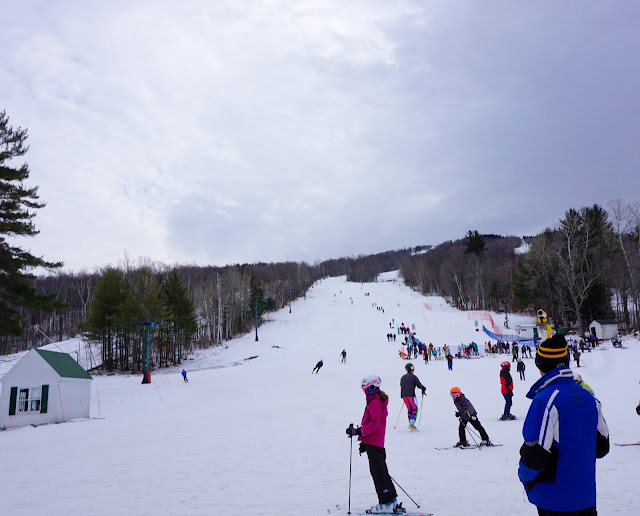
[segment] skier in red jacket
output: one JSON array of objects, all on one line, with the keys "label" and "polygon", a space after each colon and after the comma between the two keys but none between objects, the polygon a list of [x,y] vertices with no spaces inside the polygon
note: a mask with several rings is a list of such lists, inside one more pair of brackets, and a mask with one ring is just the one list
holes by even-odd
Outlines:
[{"label": "skier in red jacket", "polygon": [[500,419],[501,420],[513,420],[517,418],[510,413],[512,404],[513,392],[513,380],[510,373],[511,364],[507,360],[501,363],[500,379],[501,385],[501,392],[505,400],[505,405],[504,412]]}]

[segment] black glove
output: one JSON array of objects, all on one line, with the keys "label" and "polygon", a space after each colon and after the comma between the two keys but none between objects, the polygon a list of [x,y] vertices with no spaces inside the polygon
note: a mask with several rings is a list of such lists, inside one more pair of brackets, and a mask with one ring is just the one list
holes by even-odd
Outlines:
[{"label": "black glove", "polygon": [[423,396],[426,395],[426,388],[423,388],[422,390],[422,394]]},{"label": "black glove", "polygon": [[357,436],[361,436],[362,434],[360,427],[354,428],[351,424],[346,430],[346,434],[350,437]]},{"label": "black glove", "polygon": [[636,408],[636,411],[639,416],[640,414],[640,402]]},{"label": "black glove", "polygon": [[456,417],[460,417],[460,412],[458,411],[456,411],[455,414]]},{"label": "black glove", "polygon": [[364,443],[362,442],[360,442],[359,447],[359,454],[362,455],[362,453],[366,452],[366,447]]}]

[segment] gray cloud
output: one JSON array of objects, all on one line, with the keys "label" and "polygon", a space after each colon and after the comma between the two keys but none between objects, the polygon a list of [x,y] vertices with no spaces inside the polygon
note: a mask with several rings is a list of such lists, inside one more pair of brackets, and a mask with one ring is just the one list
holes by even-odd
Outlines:
[{"label": "gray cloud", "polygon": [[22,244],[49,259],[61,259],[72,269],[115,263],[124,251],[161,261],[224,265],[237,262],[322,259],[461,238],[468,229],[504,234],[529,234],[555,223],[566,209],[617,198],[638,199],[639,65],[635,55],[640,38],[635,26],[640,9],[635,2],[539,2],[531,5],[509,2],[436,1],[284,2],[121,2],[17,3],[5,10],[5,29],[1,34],[0,92],[12,123],[29,128],[31,181],[48,204],[34,219],[42,234]]}]

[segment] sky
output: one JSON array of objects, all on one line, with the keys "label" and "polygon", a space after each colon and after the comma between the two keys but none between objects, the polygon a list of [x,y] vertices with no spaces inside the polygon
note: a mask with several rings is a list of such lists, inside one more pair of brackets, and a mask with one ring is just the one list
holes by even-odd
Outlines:
[{"label": "sky", "polygon": [[[45,514],[53,516],[142,515],[317,516],[346,516],[350,497],[352,515],[378,503],[365,454],[360,457],[356,441],[352,450],[344,429],[361,421],[366,401],[359,384],[364,376],[379,375],[389,399],[385,444],[389,472],[407,494],[397,489],[402,506],[417,511],[409,496],[425,511],[440,516],[532,516],[538,512],[527,500],[517,474],[522,427],[530,402],[525,393],[540,376],[532,358],[525,358],[525,380],[514,371],[513,421],[499,421],[505,403],[500,391],[500,364],[508,355],[484,355],[485,333],[476,331],[475,320],[437,297],[424,297],[398,282],[358,284],[339,277],[316,282],[305,298],[292,301],[292,313],[286,308],[270,315],[270,320],[259,327],[259,342],[251,333],[212,348],[195,350],[181,365],[151,371],[151,384],[141,385],[141,375],[92,375],[89,420],[8,429],[0,434],[2,441],[3,491],[13,495],[0,497],[0,513],[15,516]],[[598,514],[637,515],[637,487],[640,480],[639,446],[619,447],[612,443],[638,443],[640,419],[635,412],[640,390],[637,365],[640,355],[639,338],[627,337],[623,349],[614,349],[608,340],[592,352],[583,352],[580,369],[573,360],[571,365],[595,391],[610,430],[611,450],[596,466]],[[447,343],[455,350],[460,343],[478,342],[481,355],[478,359],[454,359],[451,372],[445,360],[413,360],[416,374],[427,390],[424,398],[418,393],[418,432],[410,432],[399,383],[406,364],[399,356],[400,342],[388,343],[386,336],[392,324],[415,325],[416,337],[437,347]],[[458,440],[458,422],[448,390],[457,385],[473,404],[491,440],[502,447],[463,450],[450,449]],[[62,421],[70,402],[50,384],[48,413]],[[511,333],[516,324],[535,322],[532,316],[510,314]],[[1,357],[0,376],[18,361],[15,355]],[[10,422],[23,424],[30,414],[17,414]],[[317,375],[311,372],[320,358],[325,363]],[[46,347],[53,351],[64,349],[64,342]],[[188,384],[179,375],[183,367],[187,371]],[[502,314],[492,313],[496,323],[502,323]],[[347,352],[346,364],[341,363],[342,348]],[[72,357],[78,341],[69,344]],[[467,441],[479,440],[469,432]]]},{"label": "sky", "polygon": [[63,261],[67,270],[91,269],[118,262],[124,257],[145,257],[168,264],[224,265],[238,263],[323,260],[461,239],[468,230],[506,235],[532,235],[557,223],[566,210],[614,200],[637,201],[640,196],[640,118],[639,5],[636,1],[523,2],[455,0],[421,1],[201,1],[23,2],[2,0],[3,29],[0,33],[0,104],[13,126],[29,128],[29,184],[39,186],[40,199],[47,203],[34,220],[41,234],[16,244],[50,261]]}]

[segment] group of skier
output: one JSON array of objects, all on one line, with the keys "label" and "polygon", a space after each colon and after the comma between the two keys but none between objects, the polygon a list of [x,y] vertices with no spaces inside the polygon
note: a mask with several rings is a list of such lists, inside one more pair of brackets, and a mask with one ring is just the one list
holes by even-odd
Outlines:
[{"label": "group of skier", "polygon": [[[557,334],[542,343],[536,350],[535,363],[542,377],[533,385],[527,395],[532,401],[522,430],[524,442],[521,448],[518,475],[526,491],[529,501],[537,507],[539,516],[596,516],[595,461],[609,452],[609,431],[603,416],[600,403],[579,375],[573,373],[569,367],[569,351],[564,336]],[[388,397],[381,389],[381,378],[373,374],[362,380],[361,387],[366,397],[365,411],[359,427],[349,426],[346,431],[349,438],[357,437],[360,442],[360,453],[367,453],[370,471],[378,497],[378,503],[366,512],[373,514],[395,514],[406,512],[397,499],[397,494],[386,464],[385,437]],[[455,385],[450,391],[459,421],[457,447],[469,446],[466,437],[467,425],[471,424],[481,437],[480,446],[493,446],[490,439],[469,399]],[[414,373],[413,365],[405,364],[406,374],[400,378],[401,396],[407,408],[410,431],[415,431],[418,410],[415,394],[416,387],[425,395],[426,389]],[[505,360],[501,365],[500,377],[501,391],[505,399],[505,408],[501,420],[516,419],[510,412],[513,394],[513,380],[510,373],[511,362]],[[562,435],[558,431],[560,418],[564,421]],[[636,410],[640,416],[640,402]]]}]

